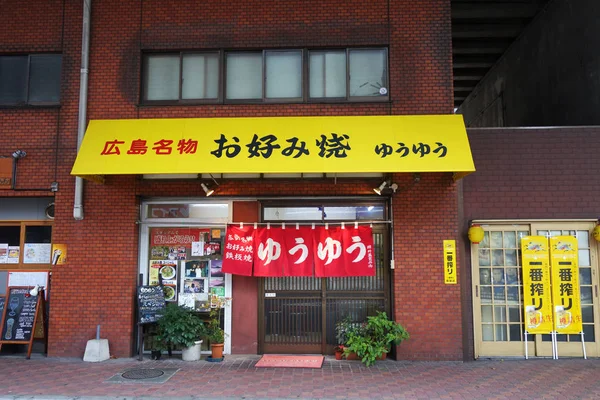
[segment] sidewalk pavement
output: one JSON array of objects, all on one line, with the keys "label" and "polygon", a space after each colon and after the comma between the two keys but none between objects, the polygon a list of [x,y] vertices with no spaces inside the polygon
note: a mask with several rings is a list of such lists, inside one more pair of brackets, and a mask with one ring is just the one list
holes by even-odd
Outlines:
[{"label": "sidewalk pavement", "polygon": [[[279,368],[254,368],[260,356],[246,356],[227,356],[223,363],[195,362],[184,362],[178,359],[163,359],[158,361],[129,359],[118,359],[97,363],[85,363],[79,359],[32,357],[31,361],[20,357],[0,357],[0,399],[125,399],[189,399],[196,398],[223,399],[488,399],[600,399],[600,359],[567,359],[493,360],[469,362],[434,362],[380,361],[368,369],[358,361],[338,361],[326,356],[322,369]],[[131,369],[174,369],[178,371],[164,383],[151,383],[151,379],[128,380],[124,383],[114,383],[107,380],[121,379],[121,373]]]}]

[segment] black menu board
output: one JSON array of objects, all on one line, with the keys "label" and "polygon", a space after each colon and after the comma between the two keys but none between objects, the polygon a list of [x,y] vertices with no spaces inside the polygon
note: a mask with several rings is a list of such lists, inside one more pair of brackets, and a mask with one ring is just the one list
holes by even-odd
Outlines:
[{"label": "black menu board", "polygon": [[165,299],[163,290],[161,286],[139,286],[137,291],[138,313],[138,320],[140,324],[156,322],[163,314],[165,307]]},{"label": "black menu board", "polygon": [[5,307],[4,318],[2,322],[2,328],[0,341],[9,342],[30,342],[34,327],[39,296],[28,296],[29,288],[9,288],[9,292],[5,302]]},{"label": "black menu board", "polygon": [[5,298],[4,296],[0,296],[0,318],[1,318],[4,307],[5,302]]}]

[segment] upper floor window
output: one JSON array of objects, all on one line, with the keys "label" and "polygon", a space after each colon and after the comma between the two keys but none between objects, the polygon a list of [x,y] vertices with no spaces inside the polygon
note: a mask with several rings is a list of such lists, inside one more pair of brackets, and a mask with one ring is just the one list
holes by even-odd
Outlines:
[{"label": "upper floor window", "polygon": [[51,105],[60,104],[61,55],[55,54],[33,54],[31,55],[0,56],[0,105],[20,106],[25,105]]},{"label": "upper floor window", "polygon": [[145,54],[144,61],[142,100],[147,103],[171,103],[194,102],[198,103],[277,102],[369,101],[388,100],[388,71],[387,48],[368,49],[308,50],[293,49],[255,51],[201,52],[189,52],[158,54]]}]

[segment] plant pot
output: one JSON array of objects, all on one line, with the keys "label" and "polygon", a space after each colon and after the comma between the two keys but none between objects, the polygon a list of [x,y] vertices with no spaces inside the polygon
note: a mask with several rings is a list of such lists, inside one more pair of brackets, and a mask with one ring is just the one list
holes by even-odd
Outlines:
[{"label": "plant pot", "polygon": [[223,358],[223,352],[224,344],[222,343],[218,344],[211,344],[212,358],[215,359],[219,359]]},{"label": "plant pot", "polygon": [[151,359],[154,360],[159,360],[161,358],[162,354],[163,353],[159,350],[152,350],[151,353]]},{"label": "plant pot", "polygon": [[201,346],[202,340],[196,342],[193,346],[185,348],[182,351],[182,360],[187,361],[196,361],[200,360],[201,356]]},{"label": "plant pot", "polygon": [[335,359],[338,360],[342,360],[343,358],[343,351],[336,351],[335,354]]},{"label": "plant pot", "polygon": [[376,358],[378,360],[386,360],[387,356],[387,353],[384,352],[381,356]]},{"label": "plant pot", "polygon": [[359,359],[357,354],[355,352],[351,352],[347,354],[346,357],[347,360],[357,360]]}]

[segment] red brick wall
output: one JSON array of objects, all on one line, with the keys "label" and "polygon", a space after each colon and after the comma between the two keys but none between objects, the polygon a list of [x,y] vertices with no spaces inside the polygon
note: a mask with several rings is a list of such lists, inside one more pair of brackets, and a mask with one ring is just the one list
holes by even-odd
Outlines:
[{"label": "red brick wall", "polygon": [[[93,2],[92,9],[88,119],[228,117],[255,116],[429,114],[451,113],[452,107],[450,0],[357,1],[228,1],[155,0],[133,1],[105,0]],[[96,324],[103,324],[102,335],[110,340],[112,354],[120,357],[130,355],[132,346],[133,296],[137,276],[138,208],[140,196],[162,196],[166,193],[203,197],[204,193],[197,184],[144,182],[133,176],[108,177],[105,185],[86,183],[84,198],[84,221],[75,221],[72,217],[74,180],[69,174],[76,152],[82,6],[78,0],[11,2],[0,12],[0,52],[63,51],[63,80],[60,109],[28,110],[0,110],[0,155],[8,155],[18,147],[29,153],[20,166],[18,180],[43,188],[55,179],[61,184],[56,196],[56,216],[52,240],[69,245],[69,264],[54,269],[50,321],[50,356],[81,356],[87,340],[94,337]],[[390,46],[390,102],[350,104],[219,105],[152,107],[138,105],[141,50],[166,50],[216,48],[233,49],[312,47]],[[312,184],[278,181],[245,184],[222,183],[218,195],[350,195],[371,194],[372,182],[331,184],[331,181]],[[431,213],[419,214],[418,209],[429,203],[417,201],[408,210],[423,216],[418,225],[440,225]],[[405,353],[406,358],[435,357],[433,348],[417,347],[415,354]],[[447,186],[431,182],[429,191],[422,193],[436,195]],[[4,193],[0,195],[39,195],[39,191]],[[436,197],[434,201],[452,209],[456,201],[446,203]],[[88,293],[82,300],[75,300],[83,287]],[[401,237],[411,236],[408,232],[400,230]],[[439,290],[434,284],[427,289]]]},{"label": "red brick wall", "polygon": [[549,128],[531,129],[469,129],[469,138],[477,172],[464,178],[464,204],[466,220],[479,219],[550,219],[597,218],[600,214],[600,188],[598,176],[600,161],[598,154],[600,147],[600,128],[573,127],[556,129]]},{"label": "red brick wall", "polygon": [[[458,226],[457,187],[449,173],[443,174],[421,174],[421,180],[416,184],[410,175],[396,175],[393,179],[399,184],[399,189],[393,198],[394,248],[395,260],[394,281],[394,307],[396,320],[406,328],[412,337],[397,347],[398,358],[416,360],[462,360],[462,325],[460,305],[461,297],[461,285],[444,285],[443,254],[443,240],[458,240]],[[458,263],[463,255],[458,251]],[[463,272],[459,268],[458,273],[459,280]]]}]

